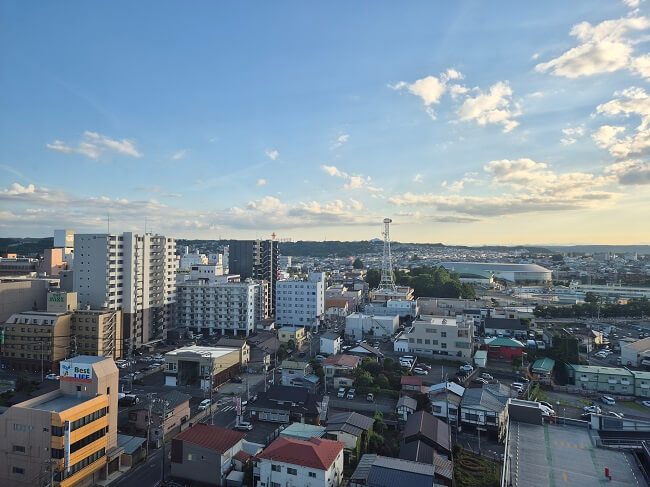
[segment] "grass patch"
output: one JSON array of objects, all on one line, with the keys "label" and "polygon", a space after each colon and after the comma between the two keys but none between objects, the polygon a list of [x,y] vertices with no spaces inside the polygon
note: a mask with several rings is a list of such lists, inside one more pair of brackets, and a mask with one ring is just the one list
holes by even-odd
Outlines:
[{"label": "grass patch", "polygon": [[501,464],[493,461],[470,453],[462,450],[456,457],[454,461],[454,473],[457,487],[472,487],[476,486],[493,487],[500,487]]},{"label": "grass patch", "polygon": [[592,400],[581,398],[582,399],[578,399],[578,403],[579,402],[586,405],[586,406],[590,406],[594,404]]},{"label": "grass patch", "polygon": [[621,405],[639,410],[644,412],[647,413],[650,411],[650,409],[645,407],[642,405],[636,402],[630,401],[626,401],[624,402],[618,402],[619,405]]}]

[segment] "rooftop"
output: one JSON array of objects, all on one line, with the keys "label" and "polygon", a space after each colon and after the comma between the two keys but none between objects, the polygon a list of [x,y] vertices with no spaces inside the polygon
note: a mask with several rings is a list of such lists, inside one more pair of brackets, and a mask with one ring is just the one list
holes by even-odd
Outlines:
[{"label": "rooftop", "polygon": [[81,404],[92,399],[92,397],[84,396],[78,397],[75,395],[69,395],[60,393],[54,396],[50,396],[46,394],[43,400],[35,402],[26,406],[27,408],[31,409],[55,412],[61,412]]},{"label": "rooftop", "polygon": [[623,345],[624,348],[634,350],[638,352],[645,352],[650,350],[650,337],[642,339]]},{"label": "rooftop", "polygon": [[277,437],[262,453],[258,455],[258,458],[265,459],[307,467],[322,470],[328,470],[342,451],[345,445],[343,442],[317,438],[312,438],[306,441],[283,437]]},{"label": "rooftop", "polygon": [[513,339],[505,337],[496,337],[496,338],[485,340],[486,345],[491,346],[498,346],[513,347],[522,348],[525,346],[520,341]]},{"label": "rooftop", "polygon": [[392,487],[398,485],[413,487],[432,487],[435,471],[434,465],[372,454],[364,454],[349,481],[373,486],[374,487]]},{"label": "rooftop", "polygon": [[404,429],[403,435],[406,443],[417,439],[421,440],[435,448],[438,446],[446,450],[450,450],[449,429],[449,425],[431,414],[424,411],[418,411],[409,416]]},{"label": "rooftop", "polygon": [[185,356],[189,357],[196,356],[204,356],[214,358],[216,359],[234,352],[238,352],[237,348],[218,346],[217,347],[199,346],[194,346],[189,346],[180,348],[166,353],[164,357],[170,357]]},{"label": "rooftop", "polygon": [[447,390],[458,396],[462,397],[465,391],[464,387],[454,382],[444,382],[437,384],[430,386],[430,394],[435,394],[439,392]]},{"label": "rooftop", "polygon": [[196,423],[175,437],[173,441],[183,441],[198,445],[208,449],[216,451],[223,454],[228,450],[233,447],[244,438],[245,433],[231,430],[217,426],[200,423]]},{"label": "rooftop", "polygon": [[323,339],[323,338],[331,340],[336,340],[341,338],[340,335],[332,332],[326,332],[321,335],[320,338]]},{"label": "rooftop", "polygon": [[340,413],[332,414],[328,420],[326,431],[342,431],[357,436],[361,435],[365,431],[369,431],[374,422],[374,419],[355,412],[342,412]]},{"label": "rooftop", "polygon": [[555,362],[554,360],[548,357],[544,357],[546,358],[539,359],[533,363],[531,370],[534,372],[538,371],[540,372],[549,374],[552,370],[554,368]]},{"label": "rooftop", "polygon": [[[636,462],[631,454],[616,450],[595,448],[588,430],[582,427],[562,425],[536,425],[511,421],[509,431],[509,441],[511,445],[511,455],[518,460],[511,463],[513,469],[511,476],[514,487],[537,487],[559,485],[608,485],[614,487],[626,487],[643,484],[642,475],[636,466]],[[612,480],[607,482],[603,474],[606,466],[610,469]]]},{"label": "rooftop", "polygon": [[322,363],[323,366],[328,365],[338,366],[345,367],[355,367],[359,365],[360,359],[359,357],[350,355],[342,354],[337,354],[326,358]]},{"label": "rooftop", "polygon": [[631,376],[632,374],[630,371],[624,368],[583,365],[573,364],[567,364],[567,366],[574,369],[576,373],[586,373],[608,375],[612,375]]},{"label": "rooftop", "polygon": [[323,426],[319,426],[302,423],[292,423],[280,432],[280,436],[296,439],[304,440],[308,440],[311,438],[320,438],[324,436],[326,428]]},{"label": "rooftop", "polygon": [[400,377],[400,382],[402,386],[406,385],[415,386],[420,386],[423,384],[423,380],[421,376],[409,376],[405,375]]},{"label": "rooftop", "polygon": [[489,328],[511,330],[523,330],[527,329],[527,325],[523,323],[520,319],[502,318],[485,318],[485,328]]}]

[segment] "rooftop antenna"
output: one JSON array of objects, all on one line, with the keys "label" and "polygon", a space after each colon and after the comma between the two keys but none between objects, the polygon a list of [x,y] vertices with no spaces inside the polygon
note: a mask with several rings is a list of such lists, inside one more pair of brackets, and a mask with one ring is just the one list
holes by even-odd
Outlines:
[{"label": "rooftop antenna", "polygon": [[147,233],[147,217],[145,217],[145,236]]},{"label": "rooftop antenna", "polygon": [[391,250],[390,247],[390,242],[389,227],[392,222],[391,218],[386,218],[383,220],[384,226],[383,236],[384,244],[383,248],[382,267],[381,278],[378,289],[385,290],[389,290],[395,292],[396,290],[393,274]]}]

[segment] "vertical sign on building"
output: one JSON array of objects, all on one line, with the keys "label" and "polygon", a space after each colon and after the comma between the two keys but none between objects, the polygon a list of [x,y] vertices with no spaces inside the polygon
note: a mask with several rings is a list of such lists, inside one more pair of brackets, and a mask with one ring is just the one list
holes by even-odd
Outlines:
[{"label": "vertical sign on building", "polygon": [[5,350],[5,330],[3,327],[0,332],[0,349],[2,354],[4,354]]},{"label": "vertical sign on building", "polygon": [[70,468],[70,421],[66,420],[64,424],[64,466],[68,472]]},{"label": "vertical sign on building", "polygon": [[235,403],[236,407],[236,413],[239,418],[242,414],[241,396],[237,396],[232,398]]}]

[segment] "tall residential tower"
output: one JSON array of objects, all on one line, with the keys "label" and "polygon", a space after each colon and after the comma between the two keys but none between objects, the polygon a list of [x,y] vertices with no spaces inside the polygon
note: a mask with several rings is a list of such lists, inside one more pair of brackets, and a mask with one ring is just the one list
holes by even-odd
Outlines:
[{"label": "tall residential tower", "polygon": [[249,278],[256,280],[265,280],[269,282],[268,305],[269,314],[275,315],[276,286],[278,270],[278,262],[279,252],[278,241],[274,240],[231,240],[228,244],[228,265],[230,274],[239,274],[242,280]]}]

